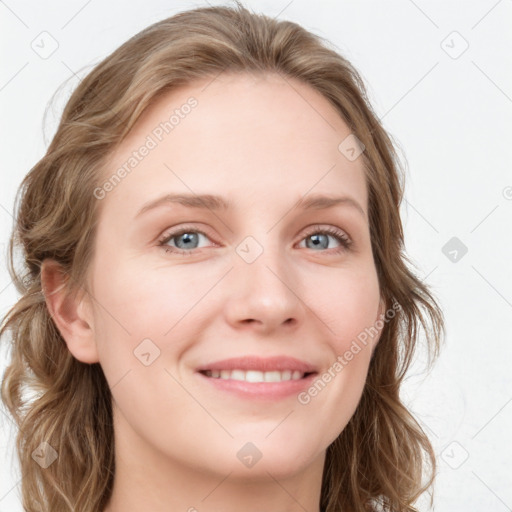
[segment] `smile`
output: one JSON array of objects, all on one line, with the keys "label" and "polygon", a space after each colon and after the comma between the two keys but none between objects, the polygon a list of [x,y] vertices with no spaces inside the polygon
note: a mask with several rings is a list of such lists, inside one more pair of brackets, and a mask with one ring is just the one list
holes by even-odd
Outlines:
[{"label": "smile", "polygon": [[306,373],[296,370],[272,371],[236,370],[209,370],[199,371],[195,373],[207,386],[245,401],[250,400],[270,401],[274,402],[278,400],[295,397],[313,384],[314,379],[318,376],[317,372]]},{"label": "smile", "polygon": [[297,370],[273,371],[265,371],[265,372],[253,370],[246,371],[239,369],[235,369],[233,370],[207,370],[202,373],[208,377],[219,379],[242,381],[254,383],[271,382],[278,382],[302,379],[306,374],[303,372]]}]

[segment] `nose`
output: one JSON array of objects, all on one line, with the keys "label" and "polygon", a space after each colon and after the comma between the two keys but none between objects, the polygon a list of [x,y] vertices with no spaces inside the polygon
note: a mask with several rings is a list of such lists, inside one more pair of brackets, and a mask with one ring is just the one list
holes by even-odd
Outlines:
[{"label": "nose", "polygon": [[272,256],[267,250],[255,261],[249,264],[242,260],[235,261],[235,267],[230,274],[228,297],[224,307],[224,312],[227,322],[234,328],[238,330],[252,330],[260,334],[268,334],[280,328],[294,330],[301,324],[304,313],[304,306],[298,292],[298,281],[282,256],[272,251]]}]

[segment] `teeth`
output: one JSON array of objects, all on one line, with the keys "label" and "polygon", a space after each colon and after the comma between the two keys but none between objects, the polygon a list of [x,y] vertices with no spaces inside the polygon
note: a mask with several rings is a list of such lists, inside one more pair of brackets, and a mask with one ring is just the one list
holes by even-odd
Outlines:
[{"label": "teeth", "polygon": [[214,378],[227,379],[251,382],[255,383],[264,382],[278,382],[292,380],[298,380],[304,377],[304,373],[300,371],[294,371],[288,370],[282,371],[272,371],[264,372],[251,370],[247,371],[237,369],[233,370],[208,370],[205,372],[206,376]]}]

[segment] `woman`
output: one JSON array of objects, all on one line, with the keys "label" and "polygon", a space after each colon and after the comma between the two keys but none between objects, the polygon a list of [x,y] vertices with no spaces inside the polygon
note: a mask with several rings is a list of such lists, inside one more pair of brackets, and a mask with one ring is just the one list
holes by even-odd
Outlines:
[{"label": "woman", "polygon": [[[48,151],[23,180],[9,268],[22,297],[6,316],[0,332],[12,331],[12,358],[2,381],[2,399],[21,428],[16,442],[22,473],[23,505],[27,511],[239,510],[356,512],[372,510],[413,511],[416,499],[432,485],[436,461],[429,439],[399,398],[400,385],[413,356],[421,324],[427,334],[429,354],[436,357],[444,326],[442,313],[429,289],[407,267],[399,209],[404,186],[393,145],[369,105],[362,80],[350,63],[300,26],[256,15],[239,6],[193,9],[154,24],[129,40],[102,62],[81,82],[68,102]],[[24,251],[25,271],[14,271],[12,254],[17,243]],[[24,387],[38,393],[31,402],[23,395]]]}]

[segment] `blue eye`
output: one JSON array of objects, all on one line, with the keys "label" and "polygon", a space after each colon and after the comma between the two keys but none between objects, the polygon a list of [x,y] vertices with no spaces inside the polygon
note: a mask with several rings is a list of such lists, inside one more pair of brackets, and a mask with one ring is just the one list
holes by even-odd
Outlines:
[{"label": "blue eye", "polygon": [[[194,254],[193,250],[198,249],[197,244],[201,235],[208,238],[206,234],[196,229],[182,229],[176,232],[167,234],[159,243],[159,245],[165,247],[167,252],[172,252],[187,255]],[[175,247],[166,244],[175,239]]]},{"label": "blue eye", "polygon": [[[316,252],[328,252],[328,254],[337,254],[350,249],[352,242],[350,238],[342,231],[336,228],[330,227],[315,226],[302,238],[301,242],[306,241],[305,247]],[[201,236],[209,240],[211,239],[203,232],[191,227],[184,227],[177,231],[166,234],[159,242],[159,246],[165,248],[166,252],[184,255],[194,255],[197,251],[203,249],[197,245]],[[328,247],[330,239],[335,239],[340,246],[332,248]],[[174,241],[174,245],[169,245],[170,241]]]},{"label": "blue eye", "polygon": [[[328,249],[327,245],[329,244],[329,238],[334,238],[339,243],[341,247],[335,248],[334,253],[339,253],[350,248],[352,242],[348,236],[342,231],[332,227],[324,228],[320,226],[315,226],[305,235],[306,245],[307,248],[313,248]],[[306,240],[311,240],[312,243],[308,244]],[[313,249],[317,252],[319,250]]]}]

